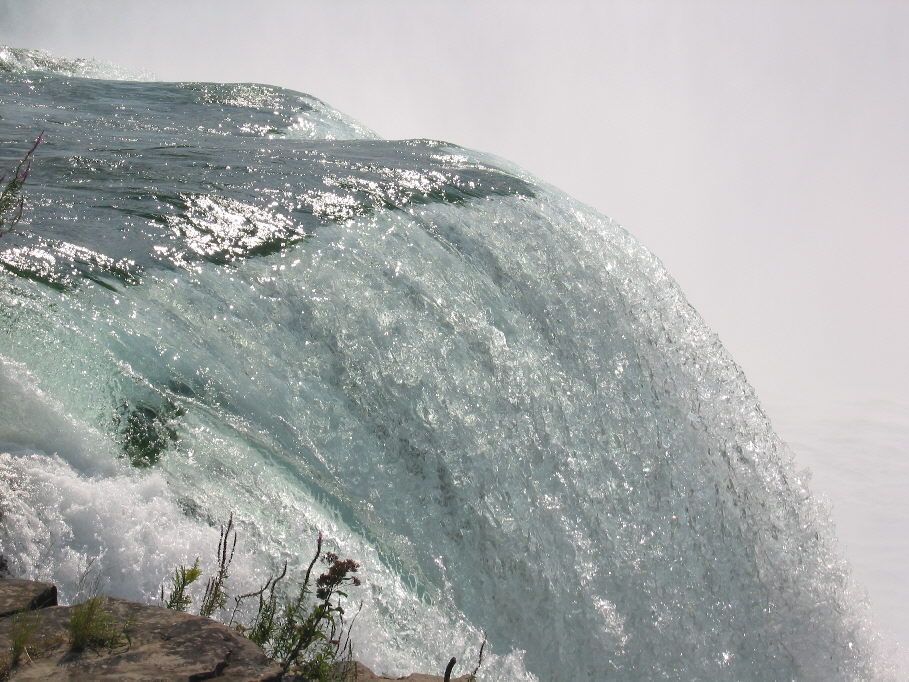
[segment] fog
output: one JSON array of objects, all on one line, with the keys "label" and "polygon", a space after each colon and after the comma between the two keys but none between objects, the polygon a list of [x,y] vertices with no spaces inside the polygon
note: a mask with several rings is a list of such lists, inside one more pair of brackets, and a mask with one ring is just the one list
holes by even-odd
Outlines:
[{"label": "fog", "polygon": [[909,560],[909,461],[909,404],[903,389],[909,382],[909,269],[908,265],[909,159],[909,2],[820,0],[797,2],[530,2],[326,0],[322,2],[159,1],[150,3],[0,0],[0,43],[107,60],[170,80],[259,81],[312,93],[390,138],[435,137],[506,157],[622,223],[660,258],[744,370],[800,464],[815,471],[815,490],[830,497],[842,544],[871,600],[881,632],[909,643],[909,585],[904,576]]}]

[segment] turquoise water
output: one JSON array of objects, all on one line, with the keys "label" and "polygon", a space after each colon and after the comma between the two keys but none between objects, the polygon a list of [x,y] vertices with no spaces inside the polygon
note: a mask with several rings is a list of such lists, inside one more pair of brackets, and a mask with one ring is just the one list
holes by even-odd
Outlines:
[{"label": "turquoise water", "polygon": [[485,632],[490,639],[481,680],[703,679],[707,680],[866,679],[883,676],[865,616],[833,547],[827,514],[815,504],[743,375],[656,259],[615,223],[500,159],[434,140],[387,141],[309,95],[266,85],[144,82],[108,66],[0,48],[0,166],[12,167],[40,130],[46,133],[26,188],[28,205],[18,231],[0,241],[3,346],[0,350],[0,549],[15,573],[57,581],[67,598],[81,566],[93,559],[113,594],[151,602],[174,565],[214,555],[219,523],[233,512],[241,534],[233,580],[238,592],[252,589],[287,558],[293,571],[304,569],[320,530],[332,549],[363,564],[362,610],[353,632],[357,657],[390,673],[443,669],[450,655],[472,662]]}]

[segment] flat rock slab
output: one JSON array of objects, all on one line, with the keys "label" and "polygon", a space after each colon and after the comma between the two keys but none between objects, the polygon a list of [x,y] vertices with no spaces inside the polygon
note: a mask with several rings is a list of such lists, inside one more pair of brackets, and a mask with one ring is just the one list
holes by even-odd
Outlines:
[{"label": "flat rock slab", "polygon": [[0,618],[26,611],[34,610],[57,604],[57,589],[53,584],[17,579],[2,579],[0,583]]},{"label": "flat rock slab", "polygon": [[[213,679],[236,682],[277,682],[281,677],[281,668],[269,660],[258,646],[234,631],[210,619],[114,598],[106,598],[106,606],[127,637],[124,645],[112,649],[102,648],[76,653],[70,651],[68,625],[72,608],[53,606],[27,615],[40,620],[26,648],[29,658],[13,668],[7,679],[13,681],[35,681],[42,680],[117,682],[187,681]],[[0,643],[9,641],[15,617],[0,618]]]}]

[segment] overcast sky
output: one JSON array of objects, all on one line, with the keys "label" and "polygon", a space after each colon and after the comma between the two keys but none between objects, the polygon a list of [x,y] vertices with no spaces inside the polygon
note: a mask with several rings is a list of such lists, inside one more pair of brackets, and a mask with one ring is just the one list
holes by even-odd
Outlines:
[{"label": "overcast sky", "polygon": [[[904,392],[909,380],[909,232],[909,3],[902,0],[661,1],[435,0],[214,1],[162,0],[156,2],[0,0],[0,43],[49,49],[58,55],[95,57],[150,72],[162,79],[268,82],[311,93],[390,138],[434,137],[505,156],[620,222],[661,258],[688,296],[746,372],[786,439],[795,443],[840,511],[854,518],[853,497],[883,494],[875,485],[864,491],[844,486],[854,474],[836,474],[836,461],[854,461],[870,449],[882,452],[873,421],[887,413],[888,481],[902,480],[884,517],[909,523],[909,507],[901,492],[909,486],[909,423]],[[892,623],[909,621],[909,587],[896,596],[896,579],[876,599],[895,605]],[[905,573],[909,542],[902,530],[901,569]],[[858,431],[841,434],[848,416]],[[854,537],[870,534],[860,523]]]}]

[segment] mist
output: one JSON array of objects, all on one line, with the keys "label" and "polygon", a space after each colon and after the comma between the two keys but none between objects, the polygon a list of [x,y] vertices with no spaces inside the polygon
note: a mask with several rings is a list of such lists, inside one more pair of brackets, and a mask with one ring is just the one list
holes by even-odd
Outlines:
[{"label": "mist", "polygon": [[315,95],[389,138],[438,138],[505,157],[617,220],[661,258],[691,301],[740,364],[799,463],[814,471],[815,490],[830,499],[842,544],[861,586],[867,587],[880,631],[909,644],[909,588],[903,574],[909,562],[909,505],[903,492],[909,487],[909,358],[908,253],[909,177],[909,4],[900,1],[712,2],[477,2],[274,2],[211,1],[139,3],[0,0],[0,43],[113,62],[167,80],[250,81],[280,85]]}]

